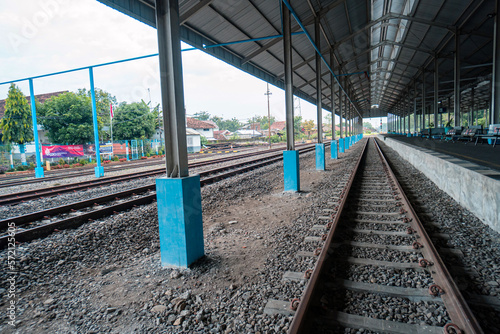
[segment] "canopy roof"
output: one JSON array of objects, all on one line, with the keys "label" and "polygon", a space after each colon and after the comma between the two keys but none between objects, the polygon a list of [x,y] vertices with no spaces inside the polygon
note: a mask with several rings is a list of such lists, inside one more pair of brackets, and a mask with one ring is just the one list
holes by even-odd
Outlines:
[{"label": "canopy roof", "polygon": [[[347,83],[341,82],[358,112],[363,117],[386,116],[388,112],[399,114],[396,104],[401,101],[406,101],[409,92],[412,97],[416,87],[419,105],[422,100],[422,79],[425,83],[426,102],[430,104],[433,88],[434,57],[438,57],[439,73],[439,100],[453,97],[453,62],[456,32],[460,37],[461,74],[463,89],[462,108],[467,109],[473,86],[476,107],[480,109],[489,106],[491,66],[493,55],[493,18],[495,10],[495,0],[319,0],[288,0],[294,13],[310,35],[314,36],[314,17],[319,16],[321,29],[320,50],[325,60],[330,62],[330,53],[333,49],[335,62],[330,64],[338,78],[347,78]],[[205,48],[211,45],[278,35],[282,34],[280,1],[262,0],[179,0],[181,21],[181,37],[183,41],[236,67],[281,88],[284,87],[283,43],[281,37]],[[315,49],[305,33],[292,36],[293,82],[296,95],[316,104]],[[155,27],[154,0],[97,0],[151,26]],[[322,63],[322,103],[325,109],[330,110],[331,104],[330,88],[331,80],[330,73],[326,65]],[[292,31],[298,33],[302,31],[297,21],[292,18]],[[337,88],[333,102],[338,103]]]}]

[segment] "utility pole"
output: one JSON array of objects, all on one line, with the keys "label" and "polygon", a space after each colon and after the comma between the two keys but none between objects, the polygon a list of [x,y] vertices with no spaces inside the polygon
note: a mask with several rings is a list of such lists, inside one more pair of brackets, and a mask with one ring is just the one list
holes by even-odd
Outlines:
[{"label": "utility pole", "polygon": [[272,94],[269,89],[269,83],[267,83],[267,92],[263,95],[267,95],[268,114],[268,131],[269,149],[271,149],[271,130],[270,125],[271,127],[270,116],[270,97],[268,96],[272,95]]}]

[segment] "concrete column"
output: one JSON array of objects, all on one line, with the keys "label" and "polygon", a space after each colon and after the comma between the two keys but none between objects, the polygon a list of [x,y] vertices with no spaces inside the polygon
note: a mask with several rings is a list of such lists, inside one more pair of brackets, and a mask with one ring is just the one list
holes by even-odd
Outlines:
[{"label": "concrete column", "polygon": [[411,113],[412,115],[411,110],[412,108],[410,90],[408,91],[407,100],[407,105],[408,121],[407,128],[408,132],[408,136],[411,137]]},{"label": "concrete column", "polygon": [[447,110],[447,120],[450,120],[451,114],[451,99],[452,98],[448,97]]},{"label": "concrete column", "polygon": [[179,7],[178,0],[156,0],[155,9],[159,56],[161,93],[163,110],[166,153],[166,168],[167,176],[156,180],[157,201],[161,259],[162,266],[171,267],[186,267],[204,255],[203,223],[201,202],[200,179],[199,175],[189,176],[187,156],[186,132],[180,38]]},{"label": "concrete column", "polygon": [[418,121],[417,108],[417,103],[416,92],[416,88],[414,91],[413,106],[414,124],[414,133],[417,133],[417,125]]},{"label": "concrete column", "polygon": [[425,129],[425,108],[426,101],[425,78],[425,69],[422,69],[422,108],[421,129]]},{"label": "concrete column", "polygon": [[291,22],[290,13],[288,8],[282,1],[283,29],[284,66],[285,70],[285,104],[286,118],[287,140],[287,150],[283,152],[284,184],[284,191],[300,191],[300,175],[299,152],[295,150],[294,135],[294,117],[293,94],[292,56],[291,47],[292,40],[291,37]]},{"label": "concrete column", "polygon": [[471,114],[470,116],[471,120],[470,125],[475,125],[475,105],[474,101],[475,97],[475,90],[473,86],[471,89]]},{"label": "concrete column", "polygon": [[[316,51],[316,90],[317,112],[317,116],[318,138],[318,143],[323,143],[322,132],[323,134],[322,127],[322,99],[321,76],[321,59],[320,55]],[[317,16],[315,20],[315,43],[318,49],[321,50],[320,41],[320,33],[319,16]]]},{"label": "concrete column", "polygon": [[493,57],[492,81],[491,100],[492,107],[490,110],[490,117],[491,124],[500,124],[500,11],[499,13],[500,7],[499,1],[495,1],[495,10],[496,14],[494,20]]},{"label": "concrete column", "polygon": [[454,122],[455,126],[461,126],[460,117],[460,59],[460,33],[458,29],[455,33],[455,43],[454,66]]},{"label": "concrete column", "polygon": [[[323,142],[322,115],[322,99],[321,76],[321,59],[320,55],[316,51],[316,93],[317,115],[317,135],[318,135],[316,147],[316,170],[325,170],[326,167],[325,162],[325,146]],[[315,43],[318,49],[321,50],[320,41],[320,27],[319,22],[320,19],[318,15],[315,20]]]},{"label": "concrete column", "polygon": [[435,56],[434,61],[434,99],[433,103],[434,117],[434,128],[438,128],[438,107],[439,109],[438,100],[439,79],[438,74],[438,60],[437,56]]},{"label": "concrete column", "polygon": [[[331,93],[331,104],[332,126],[332,138],[330,150],[331,152],[331,159],[337,159],[338,157],[338,147],[336,139],[335,126],[335,109],[336,111],[335,104],[335,79],[332,73],[331,76],[331,87],[330,85]],[[330,65],[333,70],[334,68],[334,53],[332,48],[330,51]],[[339,94],[339,102],[340,100],[340,92]]]}]

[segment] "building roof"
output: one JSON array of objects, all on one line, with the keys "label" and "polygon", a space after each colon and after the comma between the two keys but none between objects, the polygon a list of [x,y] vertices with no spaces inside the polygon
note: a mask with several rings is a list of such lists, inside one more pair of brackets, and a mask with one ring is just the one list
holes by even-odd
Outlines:
[{"label": "building roof", "polygon": [[286,121],[278,121],[271,124],[271,130],[278,130],[280,131],[285,129],[286,125]]},{"label": "building roof", "polygon": [[258,136],[262,135],[259,131],[253,130],[240,129],[236,131],[237,134],[244,135],[249,135]]},{"label": "building roof", "polygon": [[[331,99],[330,72],[326,65],[331,68],[341,84],[341,94],[334,93],[334,106],[347,94],[356,116],[373,117],[386,116],[388,112],[400,115],[406,114],[406,108],[398,107],[407,100],[408,92],[424,84],[424,93],[418,90],[417,109],[421,110],[423,101],[430,101],[420,98],[432,91],[433,83],[434,59],[437,58],[439,70],[439,91],[445,92],[439,96],[445,99],[453,94],[455,36],[459,36],[460,51],[459,56],[463,61],[461,74],[468,84],[476,86],[474,101],[476,108],[482,109],[489,104],[487,83],[478,90],[478,82],[491,82],[491,66],[485,66],[493,59],[493,39],[495,6],[498,1],[430,0],[407,1],[398,0],[357,1],[335,0],[287,1],[295,16],[292,21],[293,41],[292,75],[295,95],[316,105],[316,92],[320,89],[323,108],[330,111]],[[284,56],[282,38],[261,39],[257,37],[281,35],[281,1],[270,1],[184,0],[179,2],[180,34],[183,41],[279,88],[284,88]],[[98,0],[155,28],[155,0]],[[323,60],[320,70],[315,68],[316,49],[320,50]],[[465,94],[462,98],[465,111],[471,102],[471,94]],[[313,47],[312,42],[315,35],[315,20],[319,26],[320,36]],[[316,71],[321,70],[321,87],[316,87]],[[227,43],[241,40],[250,40],[244,43]],[[219,47],[205,47],[219,44]]]},{"label": "building roof", "polygon": [[197,129],[207,129],[214,128],[218,127],[212,122],[210,121],[203,121],[195,119],[190,117],[186,117],[186,125],[188,128]]},{"label": "building roof", "polygon": [[[43,103],[48,99],[55,96],[68,92],[69,91],[57,91],[59,92],[55,92],[42,94],[35,95],[35,98],[38,102]],[[5,101],[7,100],[3,99],[5,100],[0,100],[0,119],[3,118],[5,110]],[[27,101],[31,106],[30,96],[26,96]]]},{"label": "building roof", "polygon": [[198,132],[190,128],[186,128],[186,135],[194,135],[201,136]]}]

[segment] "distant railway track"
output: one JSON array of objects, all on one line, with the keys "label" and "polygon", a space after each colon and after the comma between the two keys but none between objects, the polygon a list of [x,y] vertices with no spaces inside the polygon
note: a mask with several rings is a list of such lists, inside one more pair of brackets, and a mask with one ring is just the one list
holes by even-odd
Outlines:
[{"label": "distant railway track", "polygon": [[[325,211],[330,216],[320,217],[323,224],[315,225],[306,239],[309,249],[300,256],[310,258],[317,257],[314,267],[304,272],[288,272],[284,275],[290,279],[307,281],[305,290],[300,298],[292,301],[290,308],[296,310],[288,333],[345,333],[343,328],[366,329],[375,332],[410,333],[482,333],[482,330],[441,259],[376,142],[370,139],[354,171],[343,189],[341,198],[334,198]],[[311,247],[319,247],[311,253]],[[404,283],[398,285],[397,280]]]},{"label": "distant railway track", "polygon": [[[156,200],[155,183],[148,185],[102,196],[24,215],[5,219],[0,221],[0,227],[2,231],[6,230],[10,223],[15,223],[18,230],[16,234],[16,241],[23,242],[46,236],[58,230],[77,227],[91,220],[98,219],[118,212],[125,211],[137,206],[151,203]],[[277,162],[282,160],[282,154],[281,149],[266,151],[266,155],[249,161],[216,168],[199,173],[201,178],[201,186]],[[243,156],[233,157],[202,162],[206,165],[239,159]],[[300,154],[314,150],[314,145],[306,145],[299,149]],[[7,235],[2,235],[0,239],[0,249],[7,246]],[[245,155],[249,157],[264,154],[255,152]],[[161,171],[152,171],[149,175],[158,175]],[[12,197],[5,200],[13,200]],[[163,168],[161,174],[165,173]],[[108,182],[116,182],[112,180]]]},{"label": "distant railway track", "polygon": [[[165,170],[164,166],[150,171],[137,172],[115,176],[106,177],[93,179],[94,180],[73,183],[62,185],[42,188],[14,193],[0,195],[0,205],[11,205],[35,199],[47,197],[51,197],[70,192],[74,192],[116,183],[141,178],[164,174]],[[222,163],[230,161],[254,156],[263,155],[275,152],[281,152],[282,148],[276,148],[276,149],[254,152],[204,161],[194,162],[190,163],[188,167],[192,168],[205,166],[217,163]],[[297,147],[303,147],[298,145],[297,145]]]},{"label": "distant railway track", "polygon": [[[75,169],[68,169],[45,171],[45,178],[34,178],[34,172],[26,174],[14,175],[6,175],[0,176],[0,188],[9,187],[20,185],[39,183],[81,176],[94,175],[94,167],[83,167]],[[147,167],[156,165],[160,165],[165,162],[164,158],[154,158],[153,161],[149,160],[139,160],[129,161],[116,165],[104,165],[106,173],[138,168]],[[218,148],[213,150],[206,150],[212,153],[194,154],[189,156],[190,160],[194,160],[211,156],[217,155],[221,153],[225,154],[229,153],[226,148]],[[237,153],[248,151],[255,149],[254,147],[248,148],[237,148]]]}]

